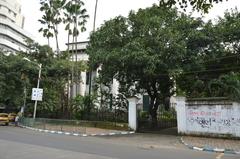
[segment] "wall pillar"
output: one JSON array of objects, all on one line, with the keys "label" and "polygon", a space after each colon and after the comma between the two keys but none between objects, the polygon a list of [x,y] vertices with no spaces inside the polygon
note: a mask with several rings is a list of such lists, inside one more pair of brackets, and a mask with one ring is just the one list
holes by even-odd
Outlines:
[{"label": "wall pillar", "polygon": [[175,102],[176,106],[177,115],[177,119],[178,133],[185,133],[186,131],[186,99],[187,98],[178,96],[176,97],[171,97],[171,102]]},{"label": "wall pillar", "polygon": [[[240,121],[239,113],[237,112],[240,112],[240,103],[236,102],[234,102],[232,103],[233,107],[234,110],[233,110],[236,114],[235,116],[234,114],[234,119],[237,120],[239,120]],[[240,126],[233,126],[236,128],[232,128],[232,134],[235,136],[240,137]],[[238,117],[239,118],[236,117],[237,115]],[[231,117],[233,117],[232,115]]]},{"label": "wall pillar", "polygon": [[86,72],[81,72],[81,77],[80,90],[80,94],[81,96],[85,96],[86,92]]},{"label": "wall pillar", "polygon": [[137,101],[139,100],[138,98],[134,96],[135,97],[132,97],[128,98],[129,105],[128,116],[128,122],[129,128],[130,128],[135,131],[137,130]]}]

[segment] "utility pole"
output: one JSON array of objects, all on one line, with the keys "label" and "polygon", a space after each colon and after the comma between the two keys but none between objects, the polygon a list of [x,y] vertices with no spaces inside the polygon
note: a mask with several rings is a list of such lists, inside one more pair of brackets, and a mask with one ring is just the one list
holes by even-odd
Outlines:
[{"label": "utility pole", "polygon": [[[89,75],[89,99],[90,97],[89,103],[89,107],[91,103],[91,94],[92,80],[92,71],[90,66]],[[98,0],[96,0],[95,6],[94,17],[93,28],[93,32],[95,32],[96,22],[97,8],[98,4]]]},{"label": "utility pole", "polygon": [[[39,70],[38,77],[37,90],[39,88],[41,75],[42,64],[39,64]],[[33,119],[37,118],[36,117],[37,104],[37,100],[35,100],[34,109]]]},{"label": "utility pole", "polygon": [[[23,59],[34,64],[38,65],[39,69],[38,76],[37,89],[39,89],[41,76],[42,66],[41,62],[39,65],[37,62],[34,62],[25,57]],[[37,103],[38,100],[35,100],[34,108],[33,119],[37,118],[36,117]]]}]

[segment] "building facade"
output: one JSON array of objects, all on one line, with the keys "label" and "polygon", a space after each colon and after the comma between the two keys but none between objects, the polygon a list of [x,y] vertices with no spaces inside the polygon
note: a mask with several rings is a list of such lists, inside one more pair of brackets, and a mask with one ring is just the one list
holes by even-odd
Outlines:
[{"label": "building facade", "polygon": [[29,39],[33,39],[31,35],[24,30],[24,16],[21,15],[21,6],[19,0],[0,0],[0,50],[3,51],[13,52],[20,51],[26,51],[27,49],[27,45],[26,40]]},{"label": "building facade", "polygon": [[[72,96],[70,97],[74,97],[78,95],[84,96],[87,94],[89,94],[89,73],[85,71],[84,71],[80,73],[78,79],[80,80],[77,82],[73,82],[72,86],[71,86],[69,94]],[[84,41],[84,42],[71,43],[67,44],[69,49],[70,53],[72,53],[70,60],[74,62],[78,61],[87,62],[89,57],[86,53],[85,51],[88,43],[88,41]],[[74,81],[73,78],[72,80]],[[72,71],[74,71],[73,69]]]},{"label": "building facade", "polygon": [[[79,80],[79,82],[74,82],[74,83],[70,91],[71,96],[76,97],[74,96],[79,95],[84,96],[89,94],[89,90],[92,90],[93,86],[96,84],[95,81],[96,77],[100,76],[99,75],[98,70],[102,68],[99,68],[95,70],[90,71],[92,72],[83,71],[80,73],[78,78]],[[87,55],[86,50],[88,43],[88,41],[82,41],[84,42],[71,43],[67,44],[69,48],[69,50],[72,54],[71,59],[71,61],[77,61],[88,62],[89,58],[88,53]],[[112,84],[112,94],[114,95],[118,94],[118,86],[119,84],[117,80],[115,79],[113,79]],[[91,85],[91,89],[89,89],[90,85]]]},{"label": "building facade", "polygon": [[[83,96],[88,95],[90,90],[91,90],[93,94],[93,86],[96,85],[96,79],[99,75],[99,70],[101,70],[101,66],[95,70],[91,70],[91,72],[83,71],[80,73],[78,78],[76,78],[80,80],[78,82],[74,81],[69,91],[69,98],[73,98],[79,95]],[[70,53],[72,53],[71,60],[72,61],[76,62],[77,61],[82,61],[87,63],[89,59],[89,56],[86,52],[87,44],[88,46],[88,41],[82,41],[84,42],[71,43],[67,44]],[[138,96],[139,100],[137,104],[139,109],[144,109],[142,110],[148,111],[149,101],[149,96],[147,95],[141,94],[136,95]],[[113,78],[111,82],[112,82],[111,87],[111,94],[116,97],[119,93],[119,82],[115,79]],[[103,85],[99,86],[103,89],[107,88]],[[97,94],[100,94],[99,90]],[[99,99],[100,101],[100,96]]]}]

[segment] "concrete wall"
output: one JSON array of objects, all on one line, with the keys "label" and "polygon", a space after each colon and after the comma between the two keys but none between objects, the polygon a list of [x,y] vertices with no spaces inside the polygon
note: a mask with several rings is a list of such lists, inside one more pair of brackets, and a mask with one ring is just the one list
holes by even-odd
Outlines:
[{"label": "concrete wall", "polygon": [[187,99],[183,97],[175,97],[174,101],[176,102],[177,117],[178,123],[178,131],[179,133],[212,136],[240,137],[240,104],[235,102],[230,101],[222,98],[208,99]]}]

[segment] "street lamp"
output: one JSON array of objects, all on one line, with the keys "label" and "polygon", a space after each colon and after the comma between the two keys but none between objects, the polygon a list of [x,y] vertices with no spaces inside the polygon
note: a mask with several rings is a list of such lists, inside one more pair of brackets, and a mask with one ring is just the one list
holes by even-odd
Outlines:
[{"label": "street lamp", "polygon": [[[39,64],[35,62],[34,62],[29,59],[25,57],[23,59],[27,61],[38,65],[39,69],[38,77],[37,88],[38,90],[40,83],[41,74],[42,64],[41,63]],[[37,118],[36,117],[37,102],[39,100],[35,100],[34,108],[33,119]]]}]

